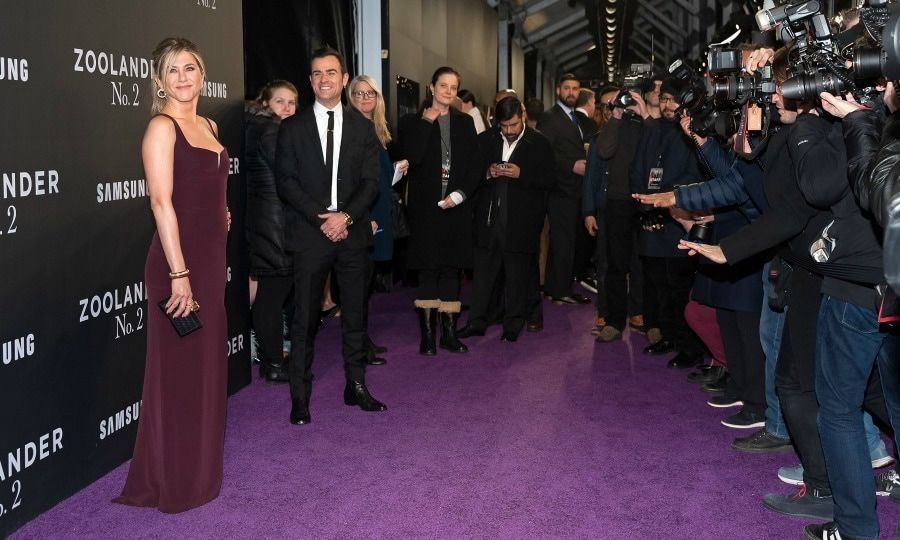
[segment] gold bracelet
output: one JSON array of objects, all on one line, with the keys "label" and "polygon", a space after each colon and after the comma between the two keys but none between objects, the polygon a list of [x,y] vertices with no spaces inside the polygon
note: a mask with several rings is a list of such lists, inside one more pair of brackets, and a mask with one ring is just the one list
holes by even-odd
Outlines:
[{"label": "gold bracelet", "polygon": [[181,278],[186,277],[189,275],[190,271],[189,269],[185,269],[180,271],[174,272],[169,272],[169,276],[171,280],[173,280]]},{"label": "gold bracelet", "polygon": [[345,212],[339,212],[344,216],[346,225],[349,226],[353,224],[353,220],[349,214]]}]

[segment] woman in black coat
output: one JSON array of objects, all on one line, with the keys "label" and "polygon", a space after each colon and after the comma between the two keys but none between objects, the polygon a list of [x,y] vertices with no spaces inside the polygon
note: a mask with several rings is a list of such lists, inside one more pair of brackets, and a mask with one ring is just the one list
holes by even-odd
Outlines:
[{"label": "woman in black coat", "polygon": [[289,81],[275,80],[265,86],[257,99],[247,111],[245,138],[247,195],[246,230],[249,251],[251,286],[256,282],[256,296],[251,298],[253,327],[259,343],[260,376],[270,381],[287,382],[286,366],[283,361],[283,307],[293,292],[293,274],[291,260],[285,253],[282,246],[284,222],[282,203],[277,194],[275,186],[274,164],[277,136],[281,120],[295,114],[298,91]]},{"label": "woman in black coat", "polygon": [[451,106],[459,88],[460,81],[458,73],[450,67],[442,67],[434,72],[429,89],[433,97],[430,106],[420,115],[406,115],[400,120],[399,141],[399,157],[409,161],[407,210],[411,232],[408,248],[408,268],[419,270],[419,287],[415,304],[419,318],[421,333],[420,353],[428,356],[436,354],[435,336],[438,316],[441,322],[440,346],[452,352],[467,352],[467,347],[457,339],[455,326],[460,310],[460,271],[472,264],[472,206],[468,201],[479,181],[478,160],[476,132],[472,118]]}]

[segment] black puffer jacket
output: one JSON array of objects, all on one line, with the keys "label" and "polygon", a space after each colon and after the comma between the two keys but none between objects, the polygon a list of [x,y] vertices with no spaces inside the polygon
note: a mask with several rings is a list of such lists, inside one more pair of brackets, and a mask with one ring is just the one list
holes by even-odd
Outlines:
[{"label": "black puffer jacket", "polygon": [[274,170],[275,166],[275,152],[280,119],[268,109],[249,109],[246,116],[245,147],[247,195],[246,230],[250,260],[250,275],[257,277],[287,276],[292,274],[292,262],[283,250],[284,216],[282,203],[276,191]]}]

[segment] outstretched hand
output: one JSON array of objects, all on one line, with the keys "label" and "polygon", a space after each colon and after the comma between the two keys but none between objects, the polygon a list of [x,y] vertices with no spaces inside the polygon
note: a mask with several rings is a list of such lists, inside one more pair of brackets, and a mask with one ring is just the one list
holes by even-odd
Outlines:
[{"label": "outstretched hand", "polygon": [[719,245],[705,244],[698,243],[680,239],[678,248],[682,250],[688,250],[688,254],[692,256],[699,254],[718,264],[723,264],[727,263],[727,259]]}]

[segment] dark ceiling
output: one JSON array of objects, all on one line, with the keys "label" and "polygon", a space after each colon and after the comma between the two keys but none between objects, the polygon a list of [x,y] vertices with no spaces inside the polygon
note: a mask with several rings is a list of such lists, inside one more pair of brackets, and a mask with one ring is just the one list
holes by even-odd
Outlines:
[{"label": "dark ceiling", "polygon": [[[740,29],[741,34],[735,42],[749,41],[755,26],[753,16],[762,0],[486,0],[491,5],[507,16],[514,28],[513,36],[527,54],[536,55],[550,71],[557,73],[572,71],[584,79],[593,79],[599,82],[616,80],[633,63],[653,64],[656,71],[663,71],[672,61],[684,57],[699,60],[709,43],[719,42]],[[824,0],[826,14],[848,7],[855,0]]]}]

